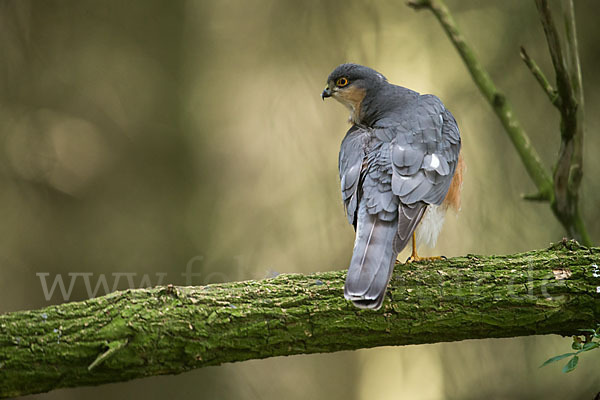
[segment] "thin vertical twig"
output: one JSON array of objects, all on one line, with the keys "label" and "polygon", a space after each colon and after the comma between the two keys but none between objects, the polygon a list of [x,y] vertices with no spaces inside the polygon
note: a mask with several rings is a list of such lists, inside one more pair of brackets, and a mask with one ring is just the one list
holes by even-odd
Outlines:
[{"label": "thin vertical twig", "polygon": [[555,88],[551,85],[537,64],[528,54],[523,46],[521,46],[520,55],[523,60],[540,85],[542,89],[546,92],[550,101],[555,107],[560,108],[560,97],[557,92]]},{"label": "thin vertical twig", "polygon": [[575,23],[573,0],[562,0],[562,6],[565,34],[561,36],[554,20],[547,0],[535,0],[547,41],[549,51],[556,75],[557,92],[560,99],[558,108],[561,115],[561,144],[557,161],[553,172],[554,190],[554,200],[551,204],[553,211],[570,235],[589,245],[591,241],[580,215],[579,206],[579,189],[583,173],[583,95]]}]

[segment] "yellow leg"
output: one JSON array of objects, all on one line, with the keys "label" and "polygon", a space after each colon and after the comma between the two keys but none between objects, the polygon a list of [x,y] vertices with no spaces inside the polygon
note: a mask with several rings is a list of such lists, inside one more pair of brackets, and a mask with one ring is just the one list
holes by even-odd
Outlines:
[{"label": "yellow leg", "polygon": [[413,231],[412,238],[412,253],[410,257],[406,260],[406,263],[410,263],[422,261],[433,261],[446,259],[446,258],[442,256],[426,257],[422,257],[418,256],[417,251],[416,240],[416,236],[414,232]]},{"label": "yellow leg", "polygon": [[422,258],[418,256],[417,252],[416,241],[416,236],[414,232],[413,231],[412,238],[412,253],[410,257],[406,260],[406,263],[410,263],[417,262],[422,260]]}]

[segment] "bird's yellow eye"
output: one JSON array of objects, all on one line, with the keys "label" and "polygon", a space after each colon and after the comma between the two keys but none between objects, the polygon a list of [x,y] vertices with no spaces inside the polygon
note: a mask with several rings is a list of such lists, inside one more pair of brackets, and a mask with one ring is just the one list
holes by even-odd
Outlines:
[{"label": "bird's yellow eye", "polygon": [[343,77],[341,77],[336,81],[336,85],[339,87],[343,87],[347,85],[348,85],[349,82],[347,78]]}]

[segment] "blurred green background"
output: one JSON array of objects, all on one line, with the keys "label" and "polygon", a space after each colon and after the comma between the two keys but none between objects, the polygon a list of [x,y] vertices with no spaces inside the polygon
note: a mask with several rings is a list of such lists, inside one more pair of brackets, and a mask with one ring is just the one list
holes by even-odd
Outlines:
[{"label": "blurred green background", "polygon": [[[328,74],[338,64],[349,61],[366,64],[382,72],[392,82],[441,97],[460,123],[466,167],[462,213],[449,216],[434,253],[448,255],[506,253],[544,247],[564,234],[547,205],[521,201],[519,195],[535,191],[503,129],[472,82],[459,57],[430,12],[414,12],[401,1],[233,0],[207,1],[0,1],[0,312],[37,308],[64,301],[58,291],[47,301],[38,273],[49,273],[48,284],[60,273],[68,285],[70,272],[93,272],[92,283],[103,273],[111,286],[116,273],[131,273],[137,287],[144,275],[150,284],[185,284],[186,265],[196,273],[191,284],[262,278],[276,272],[312,272],[347,268],[353,244],[353,230],[346,222],[339,192],[336,155],[347,126],[347,111],[337,103],[319,98]],[[585,355],[575,373],[561,374],[559,365],[537,369],[546,358],[569,350],[570,339],[546,336],[373,349],[331,354],[275,358],[200,369],[178,376],[157,377],[98,387],[62,390],[29,398],[50,399],[202,398],[208,399],[591,399],[600,389],[598,354]],[[522,43],[550,77],[554,77],[534,1],[502,1],[448,0],[458,23],[499,86],[506,92],[547,166],[551,167],[559,146],[558,115],[519,58],[518,48]],[[575,2],[586,104],[585,173],[582,185],[582,210],[593,240],[600,239],[600,189],[598,156],[600,29],[597,23],[597,0]],[[85,284],[75,283],[69,300],[86,299]],[[124,277],[117,288],[128,287]]]}]

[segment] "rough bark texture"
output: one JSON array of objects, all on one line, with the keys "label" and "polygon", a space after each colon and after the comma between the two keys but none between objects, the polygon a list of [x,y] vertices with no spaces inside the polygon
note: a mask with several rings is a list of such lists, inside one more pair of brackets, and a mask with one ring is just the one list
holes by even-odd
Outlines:
[{"label": "rough bark texture", "polygon": [[593,327],[600,318],[600,270],[600,248],[584,248],[573,242],[565,241],[548,249],[507,256],[465,256],[437,262],[397,265],[383,308],[378,312],[359,310],[343,299],[344,270],[311,275],[287,274],[270,280],[237,282],[199,287],[161,287],[123,291],[81,302],[68,303],[33,311],[13,312],[0,316],[0,398],[47,391],[57,388],[108,383],[161,374],[175,374],[195,368],[223,363],[285,355],[330,352],[379,346],[430,343],[478,338],[507,337],[538,334],[574,334],[580,328]]}]

